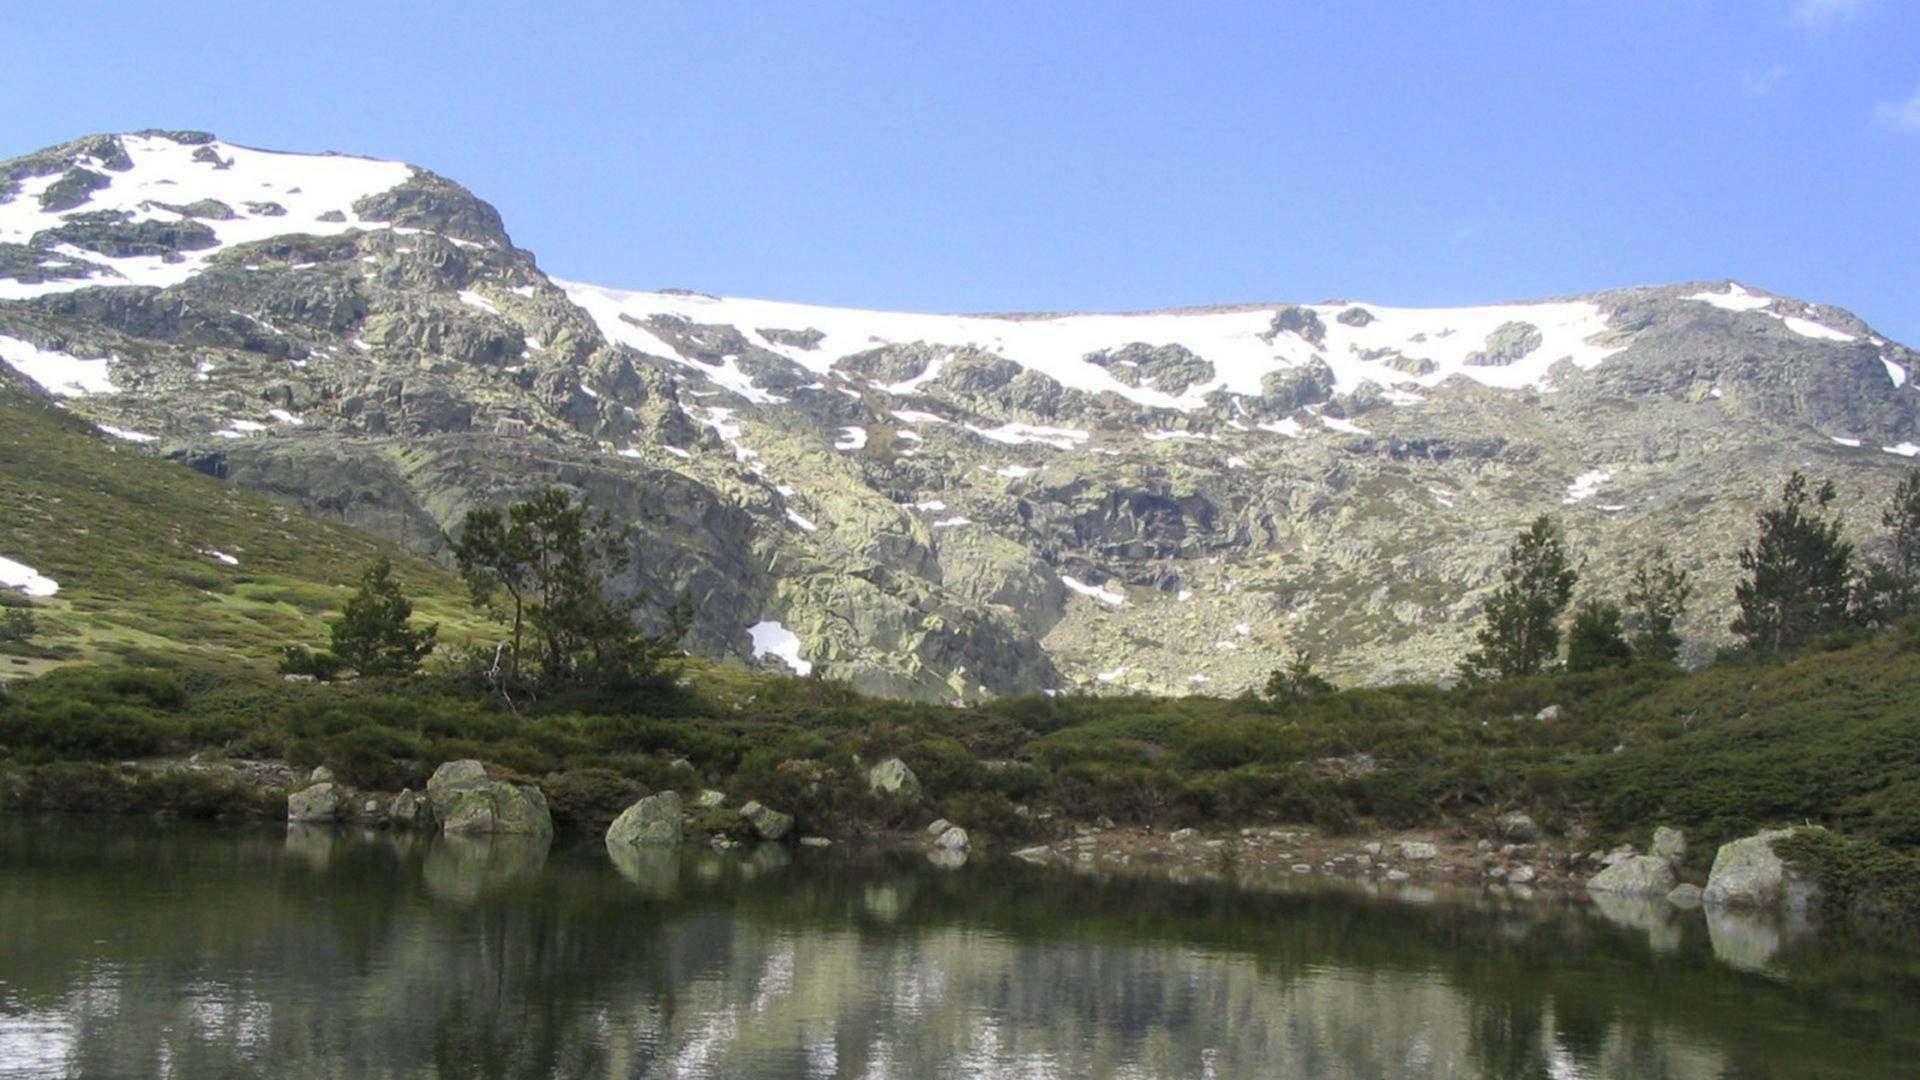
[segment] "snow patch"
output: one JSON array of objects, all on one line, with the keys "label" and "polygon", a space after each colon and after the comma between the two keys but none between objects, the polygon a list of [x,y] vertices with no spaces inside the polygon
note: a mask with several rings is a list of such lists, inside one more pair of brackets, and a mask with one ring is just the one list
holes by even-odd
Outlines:
[{"label": "snow patch", "polygon": [[1793,316],[1781,316],[1782,321],[1788,329],[1802,336],[1814,339],[1841,342],[1852,342],[1856,340],[1855,336],[1804,318]]},{"label": "snow patch", "polygon": [[158,436],[119,428],[111,425],[103,424],[96,424],[97,428],[102,432],[114,438],[141,444],[157,441]]},{"label": "snow patch", "polygon": [[56,594],[60,587],[56,581],[19,562],[0,556],[0,586],[15,590],[32,597],[44,597]]},{"label": "snow patch", "polygon": [[847,426],[839,429],[839,436],[833,445],[834,449],[841,451],[857,451],[867,447],[869,436],[868,432],[864,427],[856,426]]},{"label": "snow patch", "polygon": [[1075,592],[1115,607],[1126,606],[1127,600],[1123,594],[1109,590],[1103,587],[1088,584],[1070,576],[1062,575],[1060,579],[1063,585]]},{"label": "snow patch", "polygon": [[797,636],[778,621],[763,621],[747,628],[752,644],[752,657],[759,660],[767,656],[775,656],[798,675],[807,677],[811,672],[813,665],[800,657],[802,645]]},{"label": "snow patch", "polygon": [[967,424],[967,429],[989,440],[1009,445],[1036,443],[1064,450],[1070,450],[1085,442],[1091,437],[1089,432],[1082,430],[1014,422],[1001,425],[995,428],[983,428]]},{"label": "snow patch", "polygon": [[1908,379],[1908,372],[1904,368],[1883,355],[1882,362],[1893,384],[1897,388],[1905,385]]},{"label": "snow patch", "polygon": [[1911,458],[1920,456],[1920,442],[1909,441],[1893,446],[1887,446],[1882,448],[1885,452]]},{"label": "snow patch", "polygon": [[1851,438],[1836,436],[1829,436],[1832,442],[1848,447],[1857,448],[1863,445],[1863,440],[1856,438]]},{"label": "snow patch", "polygon": [[214,549],[199,549],[198,553],[225,565],[232,566],[237,566],[241,563],[236,556]]},{"label": "snow patch", "polygon": [[1729,283],[1728,291],[1724,293],[1703,292],[1690,295],[1686,299],[1702,302],[1730,311],[1752,311],[1766,308],[1772,304],[1774,298],[1754,293],[1737,283]]},{"label": "snow patch", "polygon": [[68,397],[116,393],[118,389],[109,378],[109,359],[83,359],[53,350],[43,350],[24,340],[0,335],[0,362],[4,362],[53,396]]},{"label": "snow patch", "polygon": [[790,508],[786,508],[785,513],[787,520],[808,533],[819,531],[817,525],[809,519]]},{"label": "snow patch", "polygon": [[1580,474],[1567,488],[1563,503],[1569,505],[1578,503],[1594,495],[1601,487],[1612,479],[1612,472],[1602,469],[1594,469]]},{"label": "snow patch", "polygon": [[957,515],[952,517],[934,522],[931,527],[935,529],[954,528],[967,526],[972,524],[972,520],[964,516]]}]

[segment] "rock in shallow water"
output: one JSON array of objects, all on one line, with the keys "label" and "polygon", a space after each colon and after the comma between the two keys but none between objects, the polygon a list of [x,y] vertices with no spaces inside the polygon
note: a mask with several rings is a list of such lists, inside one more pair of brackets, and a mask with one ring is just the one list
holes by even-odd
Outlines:
[{"label": "rock in shallow water", "polygon": [[444,763],[429,780],[425,791],[435,819],[447,833],[547,835],[554,831],[546,798],[535,785],[492,778],[477,759]]},{"label": "rock in shallow water", "polygon": [[607,845],[652,846],[676,846],[682,842],[682,799],[678,792],[668,790],[640,799],[626,809],[611,823],[605,837]]},{"label": "rock in shallow water", "polygon": [[781,839],[790,832],[794,824],[794,816],[771,809],[756,801],[749,802],[741,807],[740,814],[762,839],[773,841]]},{"label": "rock in shallow water", "polygon": [[342,794],[338,786],[328,780],[288,794],[287,802],[287,816],[290,823],[319,823],[336,821],[342,816],[343,806]]},{"label": "rock in shallow water", "polygon": [[1776,907],[1794,911],[1804,911],[1819,894],[1818,885],[1799,875],[1774,852],[1772,842],[1794,835],[1799,829],[1767,830],[1721,846],[1716,855],[1703,896],[1704,902],[1710,905],[1753,907]]},{"label": "rock in shallow water", "polygon": [[1636,896],[1666,896],[1675,886],[1675,875],[1672,864],[1668,860],[1656,856],[1642,855],[1627,857],[1607,867],[1588,881],[1587,887],[1590,892],[1605,892]]}]

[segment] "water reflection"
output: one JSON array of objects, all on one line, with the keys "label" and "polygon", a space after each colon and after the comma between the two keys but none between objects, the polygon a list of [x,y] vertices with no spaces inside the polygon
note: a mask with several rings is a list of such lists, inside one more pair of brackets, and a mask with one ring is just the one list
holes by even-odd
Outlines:
[{"label": "water reflection", "polygon": [[1592,906],[1498,898],[1486,904],[1428,890],[1413,904],[1384,897],[1086,878],[984,858],[941,869],[920,856],[868,860],[775,847],[682,853],[512,838],[438,840],[345,830],[251,831],[39,822],[0,829],[0,1075],[451,1075],[640,1077],[1311,1076],[1341,1077],[1903,1075],[1920,1041],[1913,964],[1861,964],[1862,950],[1783,923],[1617,898]]}]

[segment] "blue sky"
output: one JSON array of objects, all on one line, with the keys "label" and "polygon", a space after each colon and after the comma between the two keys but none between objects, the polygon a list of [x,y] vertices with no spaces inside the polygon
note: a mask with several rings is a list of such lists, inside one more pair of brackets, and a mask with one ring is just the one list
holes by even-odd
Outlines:
[{"label": "blue sky", "polygon": [[1599,3],[1075,3],[327,4],[67,3],[11,7],[0,93],[8,154],[88,132],[154,126],[203,128],[251,146],[342,150],[414,161],[461,181],[500,207],[515,238],[556,275],[604,283],[910,310],[1114,310],[1233,301],[1351,297],[1398,304],[1476,303],[1643,283],[1726,277],[1854,309],[1884,332],[1920,346],[1920,5],[1903,0],[1681,0]]}]

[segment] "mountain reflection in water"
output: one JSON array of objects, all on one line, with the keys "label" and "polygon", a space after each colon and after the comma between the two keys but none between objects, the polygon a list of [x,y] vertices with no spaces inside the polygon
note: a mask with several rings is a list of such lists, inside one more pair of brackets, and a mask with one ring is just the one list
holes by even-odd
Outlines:
[{"label": "mountain reflection in water", "polygon": [[163,826],[143,822],[42,819],[0,826],[0,1076],[1193,1077],[1907,1076],[1920,1050],[1920,958],[1909,951],[1774,919],[1624,900],[1523,902],[1414,892],[1404,897],[1080,876],[984,858],[943,869],[914,854],[859,857],[767,847],[724,853],[608,850],[598,843],[432,838],[337,829]]}]

